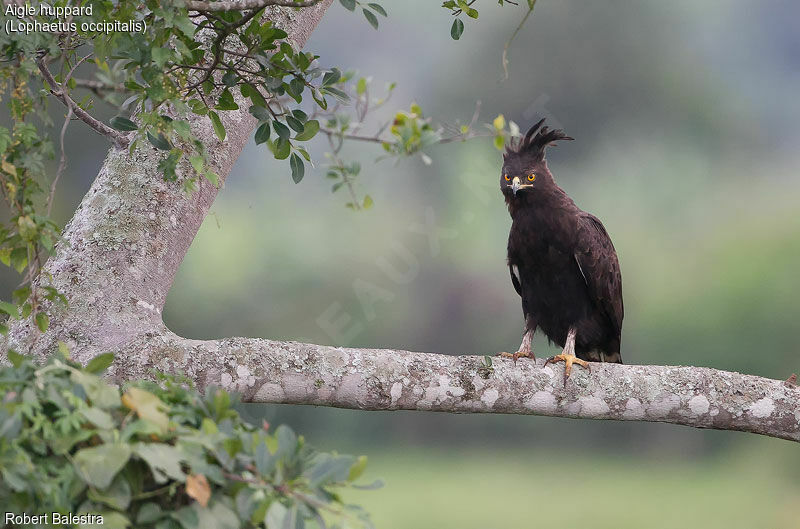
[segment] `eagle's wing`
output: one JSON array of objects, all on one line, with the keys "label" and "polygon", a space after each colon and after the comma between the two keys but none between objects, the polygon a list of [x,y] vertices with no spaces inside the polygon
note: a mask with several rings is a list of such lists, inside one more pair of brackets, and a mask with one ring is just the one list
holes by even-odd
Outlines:
[{"label": "eagle's wing", "polygon": [[515,265],[509,265],[509,270],[513,286],[518,294],[522,296],[521,282],[520,280],[518,267]]},{"label": "eagle's wing", "polygon": [[591,214],[583,213],[581,216],[577,244],[574,256],[581,273],[585,281],[591,298],[605,315],[613,326],[617,334],[621,333],[622,322],[624,314],[621,274],[618,258],[612,242],[601,221]]}]

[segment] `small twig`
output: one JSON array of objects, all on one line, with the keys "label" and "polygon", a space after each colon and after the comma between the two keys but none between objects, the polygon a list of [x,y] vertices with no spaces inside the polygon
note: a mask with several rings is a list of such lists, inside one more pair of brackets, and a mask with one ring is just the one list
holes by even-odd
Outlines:
[{"label": "small twig", "polygon": [[502,56],[502,64],[504,72],[504,80],[507,80],[509,76],[508,71],[508,61],[507,56],[509,48],[512,43],[525,24],[527,20],[532,13],[536,4],[536,0],[532,0],[529,5],[530,6],[528,11],[523,18],[512,34],[509,40],[504,44]]},{"label": "small twig", "polygon": [[94,80],[78,79],[72,79],[75,86],[87,89],[97,93],[105,91],[110,92],[129,92],[123,85],[113,85]]},{"label": "small twig", "polygon": [[[354,211],[362,209],[359,202],[352,180],[347,175],[347,171],[343,170],[344,166],[344,162],[337,156],[342,147],[343,139],[343,133],[338,133],[334,131],[326,132],[332,152],[331,155],[335,163],[336,167],[341,168],[342,177],[343,181],[351,196]],[[335,145],[333,139],[335,135],[339,140],[338,145]]]},{"label": "small twig", "polygon": [[322,0],[306,0],[302,1],[284,0],[225,0],[216,2],[200,0],[187,0],[184,5],[191,11],[209,12],[228,11],[234,11],[254,9],[261,9],[268,6],[276,6],[301,8],[314,6]]},{"label": "small twig", "polygon": [[66,117],[60,133],[60,144],[61,154],[58,167],[50,188],[50,190],[46,205],[46,216],[49,217],[53,203],[56,189],[60,178],[66,168],[67,160],[64,142],[66,131],[73,115],[73,111],[71,107],[68,107]]},{"label": "small twig", "polygon": [[77,61],[76,63],[62,80],[62,86],[68,86],[69,81],[77,68],[87,59],[94,53],[90,53],[85,56]]},{"label": "small twig", "polygon": [[[391,139],[382,138],[379,136],[370,136],[347,133],[343,133],[327,128],[320,128],[320,132],[324,133],[330,137],[332,136],[339,137],[344,139],[358,141],[374,143],[392,143]],[[442,138],[436,142],[442,144],[452,143],[458,141],[463,141],[475,138],[486,137],[491,137],[495,134],[487,133],[476,133],[471,130],[467,133],[463,134],[456,134]]]},{"label": "small twig", "polygon": [[43,56],[36,59],[37,65],[45,80],[51,87],[50,92],[66,106],[71,109],[78,118],[100,134],[109,137],[115,145],[120,148],[126,148],[129,142],[127,136],[96,119],[78,105],[55,80],[47,67]]},{"label": "small twig", "polygon": [[330,137],[337,137],[346,139],[351,140],[367,142],[378,143],[383,143],[389,141],[381,138],[377,136],[370,136],[347,133],[343,133],[338,131],[322,127],[321,126],[320,131],[324,133]]}]

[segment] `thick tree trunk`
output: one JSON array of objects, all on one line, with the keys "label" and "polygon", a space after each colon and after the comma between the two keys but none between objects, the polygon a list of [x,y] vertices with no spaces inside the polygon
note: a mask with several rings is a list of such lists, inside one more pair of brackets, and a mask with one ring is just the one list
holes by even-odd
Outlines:
[{"label": "thick tree trunk", "polygon": [[[157,166],[164,155],[145,142],[130,155],[127,149],[112,148],[93,184],[65,229],[54,255],[46,263],[38,282],[54,286],[70,300],[68,308],[51,307],[51,328],[42,336],[30,320],[14,327],[10,334],[10,344],[19,350],[41,356],[52,350],[59,340],[65,342],[78,360],[86,360],[101,352],[119,349],[136,337],[165,331],[160,314],[178,268],[219,190],[205,179],[200,179],[198,189],[192,193],[183,192],[180,182],[165,182]],[[208,117],[192,115],[189,120],[195,134],[206,146],[222,187],[235,161],[252,135],[257,120],[248,112],[250,104],[235,91],[239,110],[220,113],[228,134],[224,142],[218,141]],[[325,0],[314,6],[298,10],[274,7],[267,8],[266,16],[287,32],[293,45],[301,49],[333,0]],[[183,169],[190,175],[188,164]]]},{"label": "thick tree trunk", "polygon": [[[420,410],[509,413],[597,419],[659,421],[704,428],[739,430],[800,441],[800,390],[794,384],[705,368],[592,364],[590,373],[576,367],[569,382],[563,386],[563,366],[543,367],[542,362],[495,360],[493,367],[484,366],[482,357],[343,348],[245,338],[202,341],[180,338],[165,328],[160,314],[178,268],[219,190],[203,180],[195,193],[185,194],[177,183],[164,182],[157,167],[161,154],[145,145],[132,153],[112,148],[98,176],[64,232],[64,239],[38,279],[53,285],[70,299],[67,309],[53,307],[50,330],[41,335],[29,321],[16,324],[9,333],[8,345],[43,359],[61,340],[69,346],[74,358],[84,362],[99,353],[115,350],[119,355],[109,375],[121,379],[146,377],[150,368],[185,372],[201,387],[214,384],[242,392],[245,401],[312,404],[371,410]],[[209,148],[222,183],[251,135],[255,123],[243,101],[239,111],[224,112],[228,138],[219,143],[207,118],[194,117],[193,129]],[[274,9],[271,15],[288,32],[295,44],[301,47],[329,5],[331,0],[298,11]]]}]

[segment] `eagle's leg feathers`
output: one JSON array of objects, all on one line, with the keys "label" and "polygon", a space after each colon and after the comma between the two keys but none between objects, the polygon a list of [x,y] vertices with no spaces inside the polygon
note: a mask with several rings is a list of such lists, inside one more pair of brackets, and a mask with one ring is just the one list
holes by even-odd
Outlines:
[{"label": "eagle's leg feathers", "polygon": [[585,368],[589,369],[589,363],[576,357],[575,354],[575,350],[576,328],[570,328],[567,337],[565,345],[561,354],[548,358],[545,363],[545,366],[551,363],[556,363],[562,360],[565,364],[564,385],[565,385],[571,373],[572,363],[577,364]]},{"label": "eagle's leg feathers", "polygon": [[515,353],[502,352],[499,356],[507,358],[512,358],[515,364],[518,359],[522,357],[531,358],[529,359],[535,360],[535,356],[532,350],[532,338],[535,331],[527,328],[518,351]]}]

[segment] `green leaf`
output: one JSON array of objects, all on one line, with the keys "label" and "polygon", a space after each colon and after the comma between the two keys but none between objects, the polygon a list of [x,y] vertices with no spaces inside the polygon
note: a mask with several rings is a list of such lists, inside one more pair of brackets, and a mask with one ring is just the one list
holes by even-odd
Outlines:
[{"label": "green leaf", "polygon": [[368,3],[367,5],[373,10],[385,17],[387,16],[387,12],[385,10],[382,6],[376,3]]},{"label": "green leaf", "polygon": [[347,9],[351,11],[354,11],[356,6],[356,0],[340,0],[341,5]]},{"label": "green leaf", "polygon": [[[128,529],[131,525],[130,520],[122,513],[114,511],[100,511],[98,514],[103,516],[103,529]],[[90,527],[92,526],[83,525],[80,527]]]},{"label": "green leaf", "polygon": [[[176,512],[171,513],[171,517],[178,521],[184,529],[192,529],[201,527],[198,513],[194,508],[194,506],[187,506],[180,509]],[[212,527],[214,525],[204,526],[205,527]]]},{"label": "green leaf", "polygon": [[286,116],[286,121],[289,126],[294,130],[299,133],[303,132],[304,128],[302,121],[292,116]]},{"label": "green leaf", "polygon": [[272,529],[273,528],[283,528],[285,520],[289,513],[288,509],[278,501],[273,501],[268,510],[266,516],[265,527]]},{"label": "green leaf", "polygon": [[234,86],[237,82],[239,78],[238,74],[233,70],[229,70],[224,74],[222,78],[222,82],[226,87],[230,87]]},{"label": "green leaf", "polygon": [[96,356],[87,364],[85,370],[90,373],[97,374],[102,372],[106,370],[113,362],[115,356],[114,353],[103,353]]},{"label": "green leaf", "polygon": [[[119,475],[113,481],[110,487],[104,490],[92,489],[91,487],[87,492],[88,498],[95,502],[103,503],[114,509],[121,510],[127,509],[130,503],[132,495],[130,485],[123,475]],[[110,527],[104,517],[103,527]]]},{"label": "green leaf", "polygon": [[348,479],[354,464],[354,458],[351,456],[340,456],[325,454],[321,454],[313,460],[312,466],[305,472],[309,480],[309,486],[313,488],[332,483],[342,482]]},{"label": "green leaf", "polygon": [[215,187],[219,187],[219,177],[215,172],[210,170],[211,169],[206,169],[203,173],[204,177]]},{"label": "green leaf", "polygon": [[374,13],[366,9],[362,9],[363,14],[367,20],[374,29],[378,29],[379,25],[378,19],[377,18]]},{"label": "green leaf", "polygon": [[19,235],[27,242],[33,241],[36,237],[38,233],[38,228],[36,222],[28,215],[20,215],[17,220],[17,226]]},{"label": "green leaf", "polygon": [[255,144],[259,145],[268,141],[269,139],[271,130],[268,121],[260,125],[257,129],[255,135]]},{"label": "green leaf", "polygon": [[302,95],[301,95],[305,88],[305,85],[302,79],[295,78],[290,81],[289,86],[287,93],[292,97],[299,103],[300,103],[302,99]]},{"label": "green leaf", "polygon": [[153,61],[159,68],[163,68],[164,66],[169,60],[173,54],[172,50],[170,48],[166,47],[153,46],[151,49],[151,53]]},{"label": "green leaf", "polygon": [[119,390],[115,387],[108,384],[97,376],[83,371],[75,371],[69,376],[72,381],[83,386],[85,392],[93,405],[102,408],[109,408],[118,407],[120,404]]},{"label": "green leaf", "polygon": [[364,209],[368,209],[372,207],[374,203],[372,198],[369,194],[364,197],[363,206]]},{"label": "green leaf", "polygon": [[382,488],[384,485],[384,481],[378,479],[367,485],[352,485],[352,488],[360,490],[374,490]]},{"label": "green leaf", "polygon": [[109,413],[97,407],[82,408],[80,412],[86,419],[99,428],[104,429],[110,429],[114,428],[114,421]]},{"label": "green leaf", "polygon": [[176,171],[178,163],[184,152],[180,149],[175,148],[171,150],[169,155],[158,163],[157,167],[163,174],[164,179],[168,181],[173,181],[177,179],[177,173]]},{"label": "green leaf", "polygon": [[27,248],[23,247],[18,247],[11,252],[10,259],[11,266],[20,274],[24,270],[28,263],[28,255]]},{"label": "green leaf", "polygon": [[41,332],[46,332],[49,326],[49,317],[43,312],[38,312],[35,316],[35,320],[37,326]]},{"label": "green leaf", "polygon": [[158,133],[158,136],[154,136],[153,134],[148,131],[147,136],[148,141],[156,148],[162,150],[171,150],[172,147],[167,138],[162,133]]},{"label": "green leaf", "polygon": [[193,168],[198,174],[202,173],[205,166],[205,161],[204,157],[200,154],[197,154],[190,156],[189,160]]},{"label": "green leaf", "polygon": [[170,445],[162,443],[136,443],[133,447],[134,453],[148,464],[152,472],[156,483],[165,483],[169,478],[178,481],[184,481],[186,477],[181,468],[181,460],[184,459],[180,450]]},{"label": "green leaf", "polygon": [[334,68],[324,74],[322,85],[327,86],[337,83],[341,78],[341,72],[338,68]]},{"label": "green leaf", "polygon": [[268,121],[272,119],[271,115],[267,109],[263,106],[252,105],[249,109],[249,112],[260,121]]},{"label": "green leaf", "polygon": [[292,178],[295,184],[299,183],[303,179],[304,175],[304,162],[297,153],[292,153],[290,159],[290,163],[292,174]]},{"label": "green leaf", "polygon": [[216,135],[220,141],[224,141],[226,136],[226,131],[217,113],[213,111],[209,111],[209,116],[212,122],[213,128]]},{"label": "green leaf", "polygon": [[367,462],[367,456],[363,455],[359,456],[355,463],[351,467],[349,472],[348,481],[355,481],[362,475],[366,468]]},{"label": "green leaf", "polygon": [[160,506],[156,503],[148,502],[140,507],[138,513],[136,520],[138,524],[145,524],[153,522],[163,517],[164,514]]},{"label": "green leaf", "polygon": [[261,107],[266,107],[267,103],[263,96],[258,89],[254,86],[248,83],[241,85],[240,91],[244,97],[248,97],[252,100],[253,105]]},{"label": "green leaf", "polygon": [[299,141],[307,141],[311,139],[316,135],[320,128],[319,121],[315,120],[310,120],[305,123],[303,131],[296,135],[295,139]]},{"label": "green leaf", "polygon": [[286,139],[282,138],[278,138],[273,146],[273,150],[274,156],[277,160],[283,160],[289,157],[291,150],[291,146],[290,142]]},{"label": "green leaf", "polygon": [[329,86],[322,89],[327,93],[329,93],[338,99],[343,102],[349,102],[349,96],[343,91],[337,88]]},{"label": "green leaf", "polygon": [[237,110],[239,107],[235,101],[232,94],[229,89],[225,89],[220,95],[216,109],[225,111],[232,110]]},{"label": "green leaf", "polygon": [[109,122],[111,127],[117,130],[125,132],[137,130],[138,126],[131,120],[125,117],[121,116],[115,116]]},{"label": "green leaf", "polygon": [[290,137],[291,133],[290,129],[282,123],[278,121],[273,121],[273,127],[275,131],[279,138],[286,140]]},{"label": "green leaf", "polygon": [[4,301],[0,301],[0,312],[7,314],[12,318],[19,319],[19,314],[17,306],[13,304]]},{"label": "green leaf", "polygon": [[270,452],[265,442],[261,442],[257,445],[254,460],[256,467],[260,475],[265,476],[272,472],[278,462],[278,458],[273,456]]},{"label": "green leaf", "polygon": [[94,447],[81,449],[73,456],[73,463],[80,477],[88,484],[96,487],[105,488],[110,485],[114,477],[127,463],[132,452],[130,446],[123,444],[105,444]]},{"label": "green leaf", "polygon": [[451,37],[455,40],[459,40],[464,30],[464,23],[458,18],[453,21],[451,28]]},{"label": "green leaf", "polygon": [[10,348],[7,353],[7,356],[9,360],[15,368],[19,368],[25,360],[25,356],[16,352]]},{"label": "green leaf", "polygon": [[496,149],[502,151],[504,147],[504,140],[503,136],[499,135],[495,136],[495,137],[493,142]]}]

